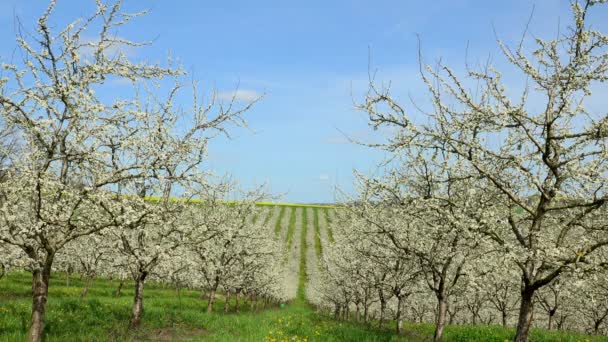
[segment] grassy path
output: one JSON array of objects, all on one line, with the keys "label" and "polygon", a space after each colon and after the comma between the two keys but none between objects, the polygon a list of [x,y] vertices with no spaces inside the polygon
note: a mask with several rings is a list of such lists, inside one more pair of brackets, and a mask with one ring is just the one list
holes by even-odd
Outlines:
[{"label": "grassy path", "polygon": [[299,267],[298,282],[297,301],[306,302],[306,284],[308,276],[307,275],[306,263],[307,259],[306,257],[308,246],[307,240],[308,220],[307,209],[302,207],[302,215],[300,237],[300,244]]},{"label": "grassy path", "polygon": [[286,207],[281,207],[274,227],[275,235],[276,236],[278,237],[281,232],[282,228],[282,224],[284,215],[285,215]]},{"label": "grassy path", "polygon": [[330,242],[334,242],[333,232],[332,229],[331,224],[332,226],[332,218],[330,212],[331,211],[327,208],[325,208],[323,209],[324,213],[326,222],[327,234]]},{"label": "grassy path", "polygon": [[[297,301],[284,307],[269,307],[259,312],[252,311],[246,303],[241,303],[241,314],[223,314],[223,297],[219,297],[215,313],[206,314],[206,302],[198,291],[182,290],[179,297],[174,289],[150,282],[146,285],[143,327],[134,333],[127,330],[133,294],[133,283],[127,283],[120,297],[113,297],[119,283],[117,280],[97,279],[90,290],[88,297],[82,300],[79,297],[83,284],[78,278],[72,279],[69,286],[65,285],[64,275],[57,274],[52,279],[48,304],[45,342],[97,341],[220,341],[224,342],[243,341],[280,341],[284,338],[297,341],[351,341],[388,341],[389,335],[366,330],[356,324],[344,323],[340,324],[327,317],[318,315],[304,302]],[[0,341],[25,341],[31,303],[31,276],[26,273],[12,273],[0,280]]]},{"label": "grassy path", "polygon": [[314,220],[314,228],[315,232],[314,233],[315,251],[317,255],[317,259],[320,260],[322,256],[322,247],[321,236],[319,218],[319,210],[318,208],[314,208],[312,209]]},{"label": "grassy path", "polygon": [[289,223],[287,233],[286,239],[287,249],[291,249],[293,241],[294,234],[296,226],[296,213],[298,209],[299,208],[293,207],[292,207],[290,211]]}]

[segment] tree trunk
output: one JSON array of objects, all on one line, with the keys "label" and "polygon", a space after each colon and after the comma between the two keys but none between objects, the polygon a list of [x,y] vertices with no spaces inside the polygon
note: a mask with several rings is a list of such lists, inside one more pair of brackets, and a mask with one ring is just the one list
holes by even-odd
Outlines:
[{"label": "tree trunk", "polygon": [[448,306],[446,298],[442,295],[437,295],[438,303],[438,307],[436,319],[436,324],[434,336],[433,341],[440,341],[442,337],[444,328],[445,326],[447,310],[447,306]]},{"label": "tree trunk", "polygon": [[403,328],[403,324],[402,311],[404,298],[402,297],[397,297],[398,299],[397,306],[396,319],[397,323],[396,328],[396,332],[398,335],[402,332]]},{"label": "tree trunk", "polygon": [[555,314],[555,310],[551,310],[549,313],[548,323],[548,327],[547,330],[551,330],[552,328],[553,319]]},{"label": "tree trunk", "polygon": [[81,294],[81,298],[84,299],[88,294],[89,289],[92,282],[92,277],[87,276],[85,279],[85,284],[83,290]]},{"label": "tree trunk", "polygon": [[235,312],[238,313],[239,313],[239,291],[235,291]]},{"label": "tree trunk", "polygon": [[346,303],[343,310],[344,320],[349,320],[350,316],[349,318],[350,311],[349,308],[350,304],[351,303],[347,302]]},{"label": "tree trunk", "polygon": [[226,292],[225,299],[224,312],[227,313],[229,312],[230,304],[230,292],[228,289]]},{"label": "tree trunk", "polygon": [[514,342],[528,342],[529,331],[531,323],[533,307],[534,289],[525,286],[521,293],[521,297],[520,308],[517,327]]},{"label": "tree trunk", "polygon": [[121,280],[117,289],[115,293],[115,297],[119,297],[121,296],[121,292],[124,284],[124,282],[125,281]]},{"label": "tree trunk", "polygon": [[29,342],[41,342],[44,328],[44,323],[46,303],[48,298],[48,290],[52,264],[54,255],[47,253],[46,259],[42,269],[36,269],[32,274],[32,310],[30,328],[29,327],[28,338]]},{"label": "tree trunk", "polygon": [[386,305],[386,299],[385,299],[383,291],[380,290],[379,292],[380,306],[380,314],[379,325],[379,329],[382,329],[384,324],[385,313]]},{"label": "tree trunk", "polygon": [[507,314],[506,310],[504,310],[501,312],[502,316],[502,326],[505,327],[507,326]]},{"label": "tree trunk", "polygon": [[355,319],[358,323],[360,320],[360,305],[357,301],[356,306],[356,314]]},{"label": "tree trunk", "polygon": [[148,274],[146,271],[142,271],[136,279],[135,284],[135,289],[134,300],[132,310],[132,315],[130,324],[130,328],[134,329],[138,328],[141,324],[141,318],[144,310],[143,303],[143,297],[145,280]]},{"label": "tree trunk", "polygon": [[213,311],[213,307],[215,299],[216,289],[217,288],[213,288],[209,294],[208,304],[207,309],[207,313],[212,313]]},{"label": "tree trunk", "polygon": [[181,288],[178,284],[176,287],[176,290],[178,298],[180,310],[182,309],[181,291]]}]

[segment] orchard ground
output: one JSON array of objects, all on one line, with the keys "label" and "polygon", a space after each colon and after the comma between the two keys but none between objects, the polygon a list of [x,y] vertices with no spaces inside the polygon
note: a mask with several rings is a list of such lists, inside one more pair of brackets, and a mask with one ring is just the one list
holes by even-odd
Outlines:
[{"label": "orchard ground", "polygon": [[[335,209],[316,206],[289,205],[285,207],[283,215],[274,215],[275,222],[267,222],[276,228],[277,237],[285,240],[287,254],[288,261],[298,268],[296,273],[297,294],[295,299],[284,306],[280,305],[252,308],[248,299],[241,299],[240,312],[235,314],[235,299],[230,300],[230,313],[224,313],[225,298],[221,295],[216,304],[214,313],[206,313],[207,302],[200,291],[186,290],[177,291],[169,285],[151,282],[147,284],[145,292],[145,308],[142,327],[135,331],[128,331],[128,325],[133,297],[133,284],[126,282],[120,295],[116,296],[120,281],[103,278],[96,279],[84,299],[80,296],[85,283],[73,274],[68,285],[65,274],[54,273],[50,288],[45,335],[45,341],[427,341],[432,339],[434,327],[432,323],[406,324],[404,333],[400,336],[394,333],[394,322],[390,322],[383,330],[377,329],[374,321],[370,325],[351,321],[337,321],[328,313],[319,311],[308,303],[306,297],[308,280],[316,268],[311,266],[311,254],[319,256],[330,242],[332,233],[329,225],[318,224],[322,211]],[[0,280],[0,341],[21,341],[26,339],[31,309],[31,275],[25,272],[9,274]],[[446,327],[444,341],[509,341],[514,335],[514,330],[496,326],[485,326],[455,325]],[[533,330],[530,341],[608,341],[607,337],[589,336],[555,331]]]}]

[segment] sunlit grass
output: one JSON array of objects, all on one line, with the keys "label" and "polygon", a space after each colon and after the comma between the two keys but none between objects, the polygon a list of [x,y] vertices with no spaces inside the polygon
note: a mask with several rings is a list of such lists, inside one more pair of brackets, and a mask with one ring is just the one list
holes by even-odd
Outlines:
[{"label": "sunlit grass", "polygon": [[287,250],[291,250],[292,245],[293,241],[293,237],[295,229],[296,221],[296,207],[292,207],[290,213],[290,215],[288,227],[286,239]]},{"label": "sunlit grass", "polygon": [[324,208],[323,210],[325,215],[325,218],[327,223],[326,228],[327,226],[327,232],[329,240],[333,243],[334,241],[333,233],[331,225],[332,225],[332,220],[329,213],[329,209],[328,208]]},{"label": "sunlit grass", "polygon": [[317,256],[317,260],[321,260],[322,254],[322,246],[320,232],[319,219],[318,208],[313,208],[313,223],[315,232],[314,237],[314,241],[316,254]]},{"label": "sunlit grass", "polygon": [[[223,296],[219,296],[215,313],[206,313],[206,300],[202,299],[200,291],[182,290],[179,298],[174,288],[151,282],[146,285],[143,321],[142,327],[136,331],[127,331],[133,294],[132,283],[126,283],[120,297],[114,297],[119,280],[97,279],[93,284],[86,299],[79,299],[83,283],[77,276],[70,280],[70,286],[66,286],[65,275],[57,274],[52,278],[47,313],[47,323],[45,329],[45,341],[156,341],[161,340],[184,341],[264,341],[268,337],[281,331],[287,336],[297,336],[308,341],[390,341],[392,333],[373,330],[358,324],[334,321],[328,316],[316,312],[302,300],[281,308],[277,305],[268,306],[258,312],[251,309],[248,301],[241,303],[241,313],[223,314]],[[25,341],[31,306],[31,276],[26,273],[11,273],[0,281],[0,341]],[[235,302],[231,302],[233,311]]]},{"label": "sunlit grass", "polygon": [[300,239],[300,249],[299,272],[299,278],[297,295],[297,299],[302,302],[306,302],[306,293],[305,288],[307,280],[306,262],[307,244],[307,239],[308,217],[306,208],[302,208],[302,225]]},{"label": "sunlit grass", "polygon": [[281,207],[279,213],[278,218],[275,224],[274,230],[275,232],[275,236],[277,236],[278,237],[281,231],[282,227],[282,223],[284,215],[285,215],[286,207],[282,206],[284,207]]}]

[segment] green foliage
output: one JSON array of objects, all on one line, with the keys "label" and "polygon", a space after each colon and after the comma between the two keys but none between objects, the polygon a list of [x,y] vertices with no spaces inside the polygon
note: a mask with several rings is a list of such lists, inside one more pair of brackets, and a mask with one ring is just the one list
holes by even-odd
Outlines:
[{"label": "green foliage", "polygon": [[267,226],[270,221],[274,207],[270,207],[267,211],[266,209],[266,215],[263,224],[265,226]]},{"label": "green foliage", "polygon": [[322,246],[320,234],[319,217],[318,212],[318,208],[313,208],[313,221],[315,232],[315,249],[317,257],[317,260],[321,260],[322,254]]},{"label": "green foliage", "polygon": [[275,236],[279,236],[282,227],[281,225],[283,218],[285,214],[286,208],[285,206],[282,206],[280,209],[278,218],[275,224]]},{"label": "green foliage", "polygon": [[302,208],[302,224],[300,240],[300,249],[299,278],[297,295],[297,299],[302,302],[306,301],[305,288],[307,280],[306,263],[307,243],[307,239],[308,217],[306,208]]},{"label": "green foliage", "polygon": [[332,205],[328,205],[308,204],[286,203],[264,202],[256,202],[257,207],[258,206],[275,206],[303,208],[339,208],[338,206]]},{"label": "green foliage", "polygon": [[292,207],[291,209],[288,228],[287,234],[286,238],[287,250],[291,250],[292,243],[293,241],[293,237],[295,229],[296,219],[296,207]]},{"label": "green foliage", "polygon": [[333,232],[331,227],[332,221],[332,220],[329,214],[329,209],[327,208],[323,208],[324,212],[327,223],[327,231],[329,240],[333,243],[334,241]]},{"label": "green foliage", "polygon": [[[393,334],[386,331],[377,331],[355,323],[337,322],[330,317],[316,312],[309,306],[302,302],[289,305],[283,309],[276,306],[269,306],[264,310],[256,312],[249,307],[248,301],[241,302],[241,314],[223,314],[223,296],[219,295],[216,313],[207,314],[205,309],[207,302],[201,298],[200,292],[185,289],[181,291],[181,301],[173,288],[152,282],[146,283],[143,325],[138,331],[127,331],[133,295],[133,282],[126,282],[121,297],[114,297],[119,280],[96,279],[89,292],[89,296],[83,300],[79,298],[84,282],[76,277],[70,280],[70,286],[66,286],[65,274],[57,274],[52,280],[51,293],[48,304],[45,342],[96,341],[154,341],[161,340],[184,341],[265,341],[267,337],[281,329],[292,336],[299,336],[309,341],[390,341]],[[26,273],[10,273],[0,281],[0,341],[25,341],[31,306],[31,275]]]}]

